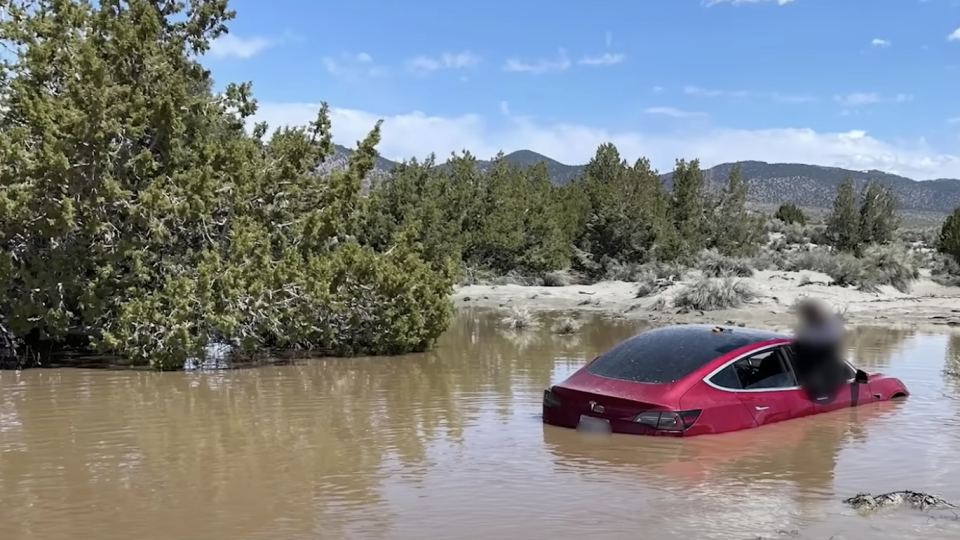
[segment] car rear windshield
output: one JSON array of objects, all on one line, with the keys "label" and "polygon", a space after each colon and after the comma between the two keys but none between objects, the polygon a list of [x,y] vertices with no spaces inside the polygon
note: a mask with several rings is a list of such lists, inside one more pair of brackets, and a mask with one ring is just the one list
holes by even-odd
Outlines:
[{"label": "car rear windshield", "polygon": [[587,372],[599,376],[620,380],[644,383],[669,383],[683,378],[717,357],[751,343],[779,337],[775,334],[744,329],[728,329],[722,332],[713,332],[709,326],[679,325],[647,331],[626,340],[601,354],[587,366]]}]

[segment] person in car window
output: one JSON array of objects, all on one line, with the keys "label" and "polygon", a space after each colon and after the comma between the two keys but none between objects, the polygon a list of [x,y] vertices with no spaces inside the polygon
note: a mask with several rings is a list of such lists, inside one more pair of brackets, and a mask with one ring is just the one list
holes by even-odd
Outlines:
[{"label": "person in car window", "polygon": [[798,381],[812,399],[820,401],[832,399],[847,380],[848,370],[843,358],[842,343],[844,332],[842,321],[824,302],[813,299],[806,299],[798,305],[798,313],[799,325],[793,340],[795,367]]}]

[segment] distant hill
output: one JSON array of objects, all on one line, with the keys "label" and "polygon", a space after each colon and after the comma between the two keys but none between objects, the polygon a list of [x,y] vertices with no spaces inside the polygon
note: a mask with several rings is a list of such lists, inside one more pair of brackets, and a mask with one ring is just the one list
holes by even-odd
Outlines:
[{"label": "distant hill", "polygon": [[[804,207],[823,208],[831,206],[839,182],[848,174],[852,176],[858,189],[869,181],[877,181],[889,187],[900,200],[902,210],[941,213],[950,213],[960,202],[960,179],[943,179],[920,181],[880,171],[859,171],[805,164],[771,163],[756,161],[740,162],[742,175],[747,181],[749,202],[764,204],[777,204],[788,202]],[[582,173],[585,165],[567,165],[529,150],[521,150],[506,155],[505,159],[524,168],[541,161],[545,163],[552,180],[557,184],[567,183]],[[734,163],[724,163],[705,170],[705,177],[710,184],[716,186],[724,183]],[[344,167],[351,150],[337,144],[337,153],[321,169]],[[374,175],[388,174],[396,162],[380,157]],[[666,186],[672,186],[672,173],[662,174]],[[485,169],[490,162],[481,160],[480,167]]]},{"label": "distant hill", "polygon": [[516,164],[522,167],[527,167],[542,161],[546,166],[549,174],[554,183],[559,184],[563,184],[572,180],[583,172],[584,165],[567,165],[535,152],[528,150],[520,150],[506,155],[505,158],[508,162]]},{"label": "distant hill", "polygon": [[[740,162],[741,174],[747,181],[750,202],[769,204],[791,202],[800,206],[824,208],[831,206],[836,193],[836,188],[846,175],[851,175],[858,190],[869,181],[876,181],[890,188],[900,201],[902,210],[950,213],[960,202],[960,179],[945,179],[918,181],[909,178],[880,171],[857,171],[839,168],[804,164],[768,163],[756,161]],[[707,179],[712,183],[723,183],[734,164],[724,162],[705,171]],[[668,174],[663,176],[669,184],[672,175]]]}]

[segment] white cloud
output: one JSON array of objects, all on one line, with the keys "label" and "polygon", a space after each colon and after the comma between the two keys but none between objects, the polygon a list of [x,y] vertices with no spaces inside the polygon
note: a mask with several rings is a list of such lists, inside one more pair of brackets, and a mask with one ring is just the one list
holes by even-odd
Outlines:
[{"label": "white cloud", "polygon": [[750,92],[743,90],[733,90],[711,89],[693,86],[686,86],[683,90],[684,94],[692,96],[708,98],[724,98],[743,99],[749,97],[767,99],[782,103],[789,103],[793,104],[806,103],[817,101],[815,96],[804,94],[788,94],[776,92]]},{"label": "white cloud", "polygon": [[686,111],[670,107],[653,107],[645,109],[644,113],[651,114],[669,116],[677,118],[684,118],[701,117],[706,116],[706,113],[693,111]]},{"label": "white cloud", "polygon": [[855,92],[850,94],[834,96],[835,101],[845,106],[858,106],[885,103],[899,103],[912,101],[913,97],[910,95],[901,93],[890,96],[886,96],[876,93]]},{"label": "white cloud", "polygon": [[612,54],[614,53],[605,53],[598,56],[585,56],[578,61],[579,65],[594,66],[613,65],[621,63],[625,60],[625,55],[620,53]]},{"label": "white cloud", "polygon": [[817,101],[817,97],[804,94],[788,94],[774,93],[770,95],[774,100],[783,103],[790,103],[794,104],[805,103],[809,103]]},{"label": "white cloud", "polygon": [[481,57],[469,51],[464,51],[457,53],[444,53],[437,57],[423,56],[419,56],[414,58],[408,62],[408,67],[410,71],[420,74],[427,74],[442,69],[449,69],[453,70],[469,68],[477,65],[481,61]]},{"label": "white cloud", "polygon": [[558,56],[553,59],[540,59],[530,63],[522,61],[518,59],[508,59],[502,68],[507,71],[522,72],[540,74],[549,72],[564,71],[570,68],[572,64],[565,50],[561,48],[558,52]]},{"label": "white cloud", "polygon": [[327,56],[322,59],[323,64],[328,73],[338,78],[353,80],[372,77],[381,76],[385,74],[386,70],[375,65],[371,56],[363,51],[359,53],[344,53],[336,57]]},{"label": "white cloud", "polygon": [[775,2],[779,5],[784,5],[792,2],[795,0],[703,0],[702,4],[708,7],[715,5],[724,3],[728,3],[736,5],[747,3],[752,3]]},{"label": "white cloud", "polygon": [[947,39],[950,41],[960,40],[960,27],[956,28],[951,34],[948,35]]},{"label": "white cloud", "polygon": [[210,44],[209,54],[217,58],[227,58],[232,57],[242,59],[246,59],[254,56],[274,44],[270,40],[258,37],[247,38],[243,38],[233,34],[224,34]]},{"label": "white cloud", "polygon": [[693,86],[688,86],[683,89],[684,94],[701,97],[725,97],[742,98],[746,97],[750,94],[745,91],[733,91],[709,89]]},{"label": "white cloud", "polygon": [[952,124],[956,124],[960,123],[960,117],[952,117],[954,118],[949,118],[947,121],[947,123]]},{"label": "white cloud", "polygon": [[888,40],[881,39],[877,38],[874,38],[871,42],[872,47],[873,46],[880,47],[887,47],[892,43]]},{"label": "white cloud", "polygon": [[[492,122],[475,113],[452,117],[432,116],[421,112],[393,115],[377,114],[365,111],[334,108],[331,114],[336,141],[350,145],[363,138],[378,119],[384,118],[380,151],[386,158],[422,157],[433,151],[441,158],[466,148],[479,157],[490,157],[500,150],[530,149],[569,164],[586,163],[600,143],[613,142],[628,161],[644,155],[662,170],[668,170],[677,157],[700,158],[705,167],[736,160],[752,159],[773,162],[806,163],[863,170],[876,169],[899,173],[913,178],[960,177],[960,156],[940,153],[924,141],[887,141],[872,137],[863,131],[819,132],[806,128],[774,128],[753,130],[699,125],[672,131],[612,130],[594,126],[565,123],[551,123],[509,114]],[[304,124],[316,117],[317,105],[298,103],[262,103],[256,119],[267,121],[274,127],[286,124]],[[500,112],[509,113],[509,107]]]}]

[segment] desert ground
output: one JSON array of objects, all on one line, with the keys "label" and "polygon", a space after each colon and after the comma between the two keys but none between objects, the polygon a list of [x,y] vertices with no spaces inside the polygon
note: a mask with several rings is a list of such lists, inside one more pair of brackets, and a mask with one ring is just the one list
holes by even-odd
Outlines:
[{"label": "desert ground", "polygon": [[802,297],[814,297],[827,301],[852,325],[877,325],[907,327],[960,327],[960,287],[947,287],[930,281],[928,273],[922,271],[920,279],[914,282],[909,293],[902,293],[890,286],[881,286],[879,292],[863,292],[855,288],[830,285],[831,278],[825,274],[809,271],[796,272],[767,270],[757,272],[754,277],[737,278],[756,293],[756,298],[738,308],[713,311],[691,311],[679,309],[672,305],[672,297],[693,278],[688,278],[673,283],[655,295],[636,299],[637,283],[607,281],[589,285],[573,285],[556,287],[508,285],[472,285],[459,287],[452,296],[459,308],[476,307],[538,311],[597,312],[616,317],[646,319],[659,324],[701,322],[714,324],[733,324],[787,331],[794,323],[793,305]]}]

